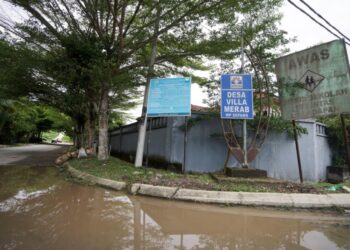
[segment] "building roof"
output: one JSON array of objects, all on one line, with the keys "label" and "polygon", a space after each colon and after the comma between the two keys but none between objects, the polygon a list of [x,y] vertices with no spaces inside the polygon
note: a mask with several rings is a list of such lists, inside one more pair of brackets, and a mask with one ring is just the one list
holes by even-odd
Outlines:
[{"label": "building roof", "polygon": [[191,112],[202,113],[209,112],[210,110],[210,108],[196,105],[191,104]]}]

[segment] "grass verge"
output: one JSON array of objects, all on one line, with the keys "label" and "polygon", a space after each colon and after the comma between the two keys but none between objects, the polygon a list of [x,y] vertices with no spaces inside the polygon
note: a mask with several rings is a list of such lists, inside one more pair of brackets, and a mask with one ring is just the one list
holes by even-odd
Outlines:
[{"label": "grass verge", "polygon": [[[260,182],[249,179],[245,181],[241,179],[237,180],[233,178],[229,181],[217,181],[208,174],[183,174],[171,172],[166,170],[151,168],[136,168],[131,164],[114,157],[110,157],[107,161],[99,161],[95,158],[75,159],[70,161],[71,166],[83,172],[99,177],[119,181],[124,181],[129,185],[135,183],[141,183],[155,185],[196,189],[223,191],[260,192],[298,193],[325,193],[329,185],[322,184],[303,184],[288,182],[267,183],[265,182]],[[341,190],[337,190],[336,192],[341,192]]]}]

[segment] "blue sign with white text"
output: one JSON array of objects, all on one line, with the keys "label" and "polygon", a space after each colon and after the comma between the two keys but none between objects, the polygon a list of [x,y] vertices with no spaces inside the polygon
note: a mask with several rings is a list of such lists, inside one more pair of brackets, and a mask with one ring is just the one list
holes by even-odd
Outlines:
[{"label": "blue sign with white text", "polygon": [[248,74],[225,74],[221,76],[221,119],[253,119],[254,115],[253,102],[252,75]]},{"label": "blue sign with white text", "polygon": [[168,116],[191,116],[191,78],[182,78],[167,78],[151,79],[150,84],[148,99],[147,111],[147,115],[151,117]]}]

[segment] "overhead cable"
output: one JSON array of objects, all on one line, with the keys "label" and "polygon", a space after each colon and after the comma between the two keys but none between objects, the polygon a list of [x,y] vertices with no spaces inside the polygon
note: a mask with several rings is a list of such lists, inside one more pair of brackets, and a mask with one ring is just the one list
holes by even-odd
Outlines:
[{"label": "overhead cable", "polygon": [[339,30],[327,20],[320,14],[308,4],[303,0],[298,0],[301,2],[305,5],[314,13],[320,18],[324,21],[331,27],[335,30],[347,40],[350,41],[350,38],[348,37]]},{"label": "overhead cable", "polygon": [[[308,13],[300,7],[290,0],[287,1],[291,4],[306,15],[315,22],[325,29],[330,33],[340,39],[343,39],[343,37],[340,37],[340,36],[336,34],[324,25],[318,21]],[[345,42],[346,44],[350,46],[350,43],[346,41]]]}]

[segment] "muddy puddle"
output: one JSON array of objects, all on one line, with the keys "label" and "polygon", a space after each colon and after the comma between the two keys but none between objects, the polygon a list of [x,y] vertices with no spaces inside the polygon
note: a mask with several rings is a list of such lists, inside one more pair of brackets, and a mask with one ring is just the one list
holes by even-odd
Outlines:
[{"label": "muddy puddle", "polygon": [[237,207],[221,207],[210,205],[169,201],[143,197],[129,196],[122,192],[116,192],[96,187],[79,185],[65,181],[55,168],[43,167],[0,167],[0,249],[168,249],[350,249],[350,216],[322,213],[278,211],[274,210]]}]

